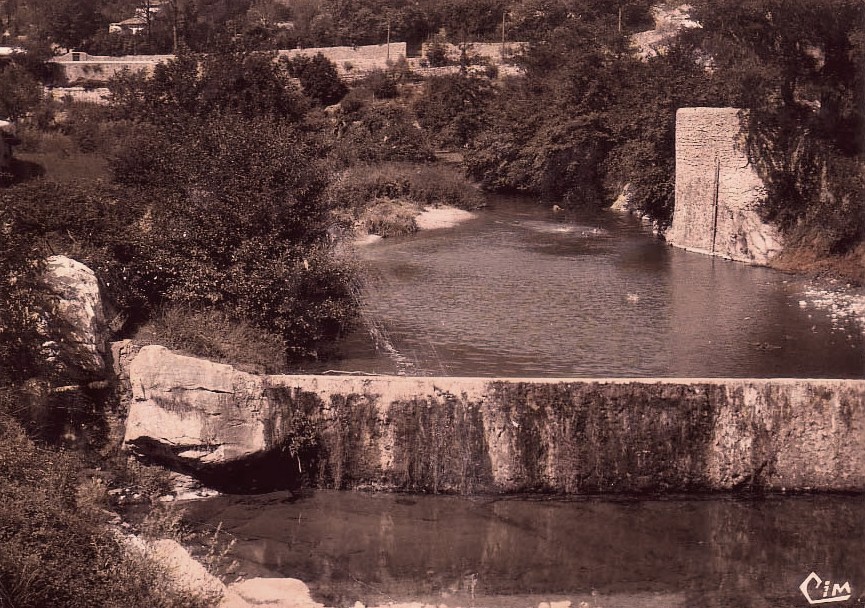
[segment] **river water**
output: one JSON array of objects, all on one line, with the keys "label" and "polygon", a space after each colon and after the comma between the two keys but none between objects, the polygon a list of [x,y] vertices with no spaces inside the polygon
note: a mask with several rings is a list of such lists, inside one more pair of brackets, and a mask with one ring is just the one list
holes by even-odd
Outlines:
[{"label": "river water", "polygon": [[[298,498],[286,493],[251,496],[221,497],[190,505],[189,519],[213,526],[222,521],[222,529],[238,540],[231,555],[238,563],[236,572],[251,576],[288,576],[307,581],[316,599],[330,606],[351,606],[358,600],[369,606],[411,600],[437,605],[537,607],[541,602],[570,601],[573,608],[588,607],[780,607],[809,605],[798,587],[813,570],[822,579],[852,586],[853,600],[838,606],[861,605],[865,584],[865,498],[846,496],[778,496],[759,498],[587,499],[571,500],[536,497],[454,497],[315,491]],[[822,588],[811,590],[814,598],[822,596]]]},{"label": "river water", "polygon": [[865,377],[865,352],[862,329],[854,320],[834,317],[807,295],[813,286],[801,277],[691,253],[667,246],[631,216],[612,213],[558,213],[524,198],[490,197],[490,207],[479,212],[477,218],[450,229],[427,231],[410,237],[390,238],[357,249],[367,274],[364,308],[367,325],[374,328],[377,349],[372,348],[366,326],[347,339],[342,360],[328,365],[335,370],[422,375],[555,377],[663,376],[670,377]]},{"label": "river water", "polygon": [[[634,218],[610,213],[557,213],[523,199],[494,197],[478,217],[455,228],[384,240],[357,250],[368,276],[364,307],[366,325],[345,340],[342,361],[328,363],[332,369],[372,373],[485,376],[864,377],[863,329],[850,318],[836,316],[814,302],[814,284],[799,277],[693,254],[665,246]],[[865,585],[865,498],[857,496],[686,497],[658,499],[552,499],[548,497],[446,497],[316,491],[297,497],[288,493],[221,497],[189,505],[189,519],[204,527],[222,525],[237,541],[232,554],[246,576],[290,576],[307,581],[317,599],[333,606],[376,605],[408,599],[452,606],[538,606],[541,602],[570,601],[572,607],[808,606],[799,586],[812,571],[833,584],[851,583],[853,599],[840,605],[861,604]],[[811,598],[820,599],[824,589],[813,584]]]}]

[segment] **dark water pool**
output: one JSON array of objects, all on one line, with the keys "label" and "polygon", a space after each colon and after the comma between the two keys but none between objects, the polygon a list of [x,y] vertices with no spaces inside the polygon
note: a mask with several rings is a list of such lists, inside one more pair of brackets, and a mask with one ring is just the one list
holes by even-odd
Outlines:
[{"label": "dark water pool", "polygon": [[326,491],[313,491],[297,499],[286,493],[251,496],[220,497],[188,506],[188,518],[202,525],[218,525],[238,539],[233,554],[247,575],[288,576],[307,581],[317,599],[329,605],[349,606],[358,600],[370,606],[411,599],[452,606],[536,606],[542,601],[571,601],[574,608],[585,602],[590,606],[808,606],[799,586],[811,572],[836,584],[850,583],[853,596],[845,605],[861,604],[865,585],[865,498],[858,496],[790,496],[761,498],[579,499],[417,496]]}]

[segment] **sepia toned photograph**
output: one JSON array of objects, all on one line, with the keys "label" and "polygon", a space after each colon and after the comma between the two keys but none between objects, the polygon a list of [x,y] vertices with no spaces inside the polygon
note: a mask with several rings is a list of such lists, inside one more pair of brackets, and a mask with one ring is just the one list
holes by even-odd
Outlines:
[{"label": "sepia toned photograph", "polygon": [[865,605],[865,0],[160,0],[0,0],[0,608],[842,608]]}]

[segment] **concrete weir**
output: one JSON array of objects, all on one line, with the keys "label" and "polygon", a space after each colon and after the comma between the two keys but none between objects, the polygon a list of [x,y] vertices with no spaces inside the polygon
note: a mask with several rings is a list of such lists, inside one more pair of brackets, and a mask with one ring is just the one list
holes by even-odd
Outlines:
[{"label": "concrete weir", "polygon": [[423,492],[496,493],[537,491],[572,494],[754,490],[788,490],[865,491],[865,380],[747,379],[497,379],[441,377],[257,376],[223,365],[178,355],[156,345],[143,348],[128,366],[132,392],[125,441],[131,448],[201,477],[206,482],[231,489],[232,479],[244,482],[247,490],[272,489],[296,484],[299,473],[307,483],[323,488],[364,488]]}]

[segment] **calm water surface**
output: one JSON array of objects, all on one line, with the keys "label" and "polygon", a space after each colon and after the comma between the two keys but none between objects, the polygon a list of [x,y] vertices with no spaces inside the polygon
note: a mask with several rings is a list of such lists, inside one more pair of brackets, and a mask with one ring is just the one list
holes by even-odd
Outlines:
[{"label": "calm water surface", "polygon": [[659,241],[633,218],[612,213],[555,213],[528,199],[494,197],[477,218],[452,229],[428,231],[411,237],[387,239],[358,249],[368,274],[365,301],[365,319],[378,331],[377,352],[372,348],[365,328],[347,339],[343,360],[328,366],[340,370],[421,375],[513,376],[842,377],[865,377],[865,352],[861,330],[851,322],[837,321],[805,299],[806,281],[800,277],[678,250]]},{"label": "calm water surface", "polygon": [[[494,198],[478,218],[456,228],[385,240],[358,250],[368,274],[364,313],[368,327],[347,338],[343,360],[328,366],[340,370],[419,375],[515,376],[865,377],[862,330],[849,322],[831,318],[806,298],[807,282],[798,277],[685,252],[661,244],[633,218],[611,214],[557,214],[523,199]],[[380,604],[407,599],[466,606],[537,606],[541,601],[570,600],[573,606],[658,606],[776,607],[809,605],[797,587],[811,571],[836,583],[851,582],[855,597],[843,605],[861,604],[865,583],[865,498],[846,496],[797,496],[742,500],[726,497],[649,500],[444,497],[314,492],[297,499],[286,493],[213,499],[192,505],[189,518],[209,527],[220,523],[239,540],[233,552],[246,575],[300,577],[327,605]]]},{"label": "calm water surface", "polygon": [[620,500],[418,496],[317,491],[297,499],[286,493],[213,499],[190,505],[189,518],[213,526],[219,523],[238,540],[232,553],[241,571],[250,576],[291,576],[308,582],[317,600],[336,606],[352,606],[357,599],[369,606],[410,599],[452,606],[537,606],[541,601],[570,600],[575,608],[585,601],[589,606],[776,607],[809,605],[798,588],[810,572],[839,583],[850,582],[855,597],[845,605],[861,605],[865,583],[865,525],[863,497],[827,496],[768,497],[759,500],[682,498],[659,500]]}]

